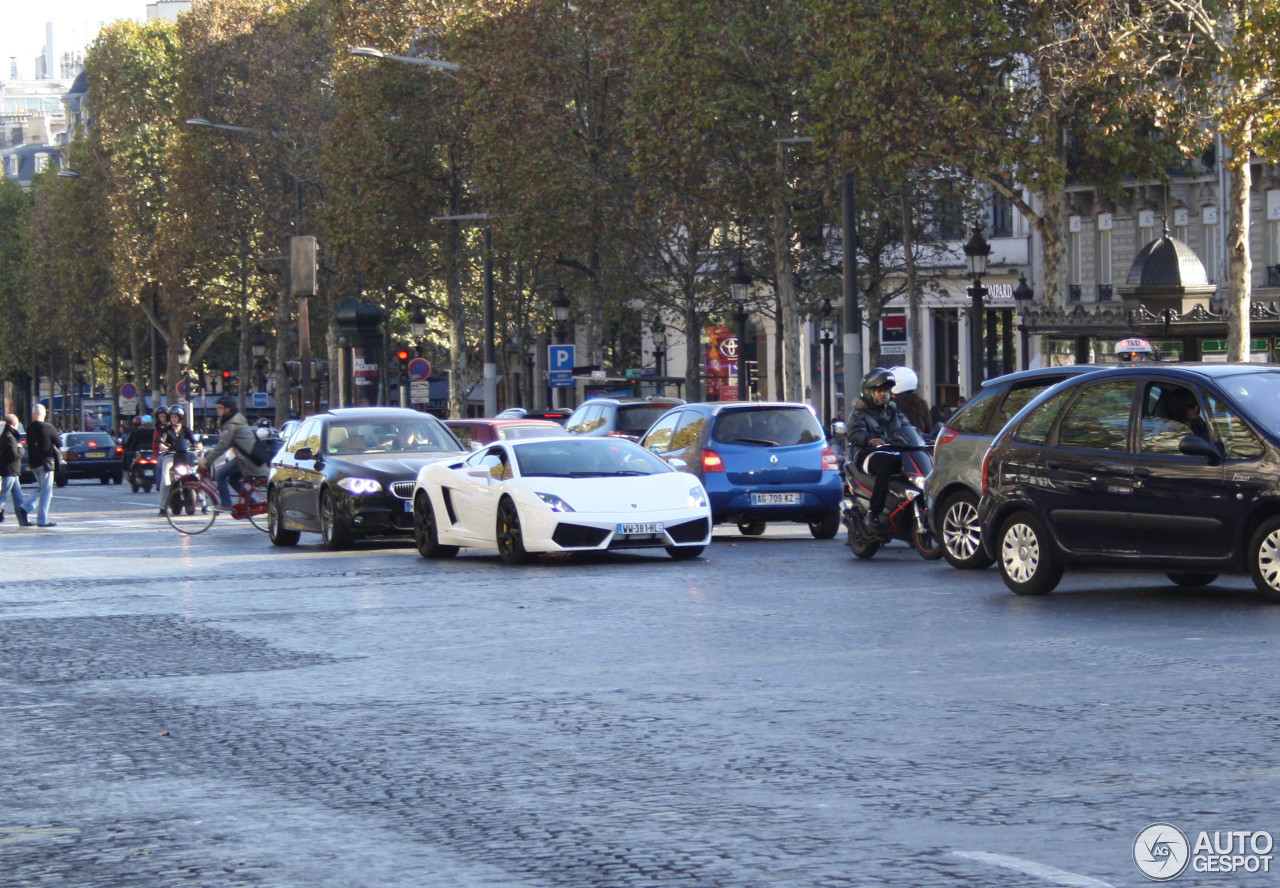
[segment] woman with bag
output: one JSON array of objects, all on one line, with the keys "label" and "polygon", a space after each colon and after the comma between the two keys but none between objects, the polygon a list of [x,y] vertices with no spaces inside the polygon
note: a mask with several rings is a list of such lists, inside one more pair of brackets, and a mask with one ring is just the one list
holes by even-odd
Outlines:
[{"label": "woman with bag", "polygon": [[49,520],[49,513],[58,463],[61,458],[61,439],[56,429],[44,421],[46,410],[44,404],[36,404],[32,409],[32,420],[27,430],[27,443],[30,466],[36,479],[36,491],[32,498],[24,503],[23,509],[29,513],[35,509],[38,527],[52,527],[57,525]]},{"label": "woman with bag", "polygon": [[157,456],[159,463],[157,471],[157,488],[159,492],[160,515],[164,515],[169,492],[173,465],[180,463],[191,465],[190,453],[194,451],[196,442],[192,433],[185,423],[185,415],[179,410],[175,409],[169,415],[169,422],[157,439],[158,443]]}]

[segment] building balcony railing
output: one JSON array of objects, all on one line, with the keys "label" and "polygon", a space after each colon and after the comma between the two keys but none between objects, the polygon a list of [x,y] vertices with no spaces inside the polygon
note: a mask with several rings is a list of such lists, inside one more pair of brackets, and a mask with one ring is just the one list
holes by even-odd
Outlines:
[{"label": "building balcony railing", "polygon": [[1266,287],[1280,287],[1280,265],[1271,265],[1266,267]]},{"label": "building balcony railing", "polygon": [[1097,284],[1097,301],[1102,302],[1113,301],[1113,284]]},{"label": "building balcony railing", "polygon": [[1069,284],[1067,296],[1069,302],[1080,302],[1082,297],[1082,285],[1078,284]]}]

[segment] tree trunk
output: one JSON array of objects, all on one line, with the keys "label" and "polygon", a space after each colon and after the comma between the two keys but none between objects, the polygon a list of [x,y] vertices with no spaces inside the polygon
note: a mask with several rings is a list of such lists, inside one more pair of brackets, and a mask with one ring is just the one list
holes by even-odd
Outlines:
[{"label": "tree trunk", "polygon": [[1248,240],[1249,234],[1251,174],[1250,164],[1251,126],[1246,121],[1228,149],[1229,157],[1225,163],[1230,177],[1228,210],[1229,218],[1226,249],[1228,257],[1227,340],[1229,361],[1248,362],[1250,358],[1251,320],[1250,316],[1252,263]]},{"label": "tree trunk", "polygon": [[779,186],[776,192],[773,223],[775,273],[778,289],[778,305],[781,334],[780,346],[782,371],[782,383],[781,400],[798,401],[804,397],[800,356],[800,337],[799,308],[794,283],[794,271],[792,255],[784,145],[779,144],[778,157]]},{"label": "tree trunk", "polygon": [[457,224],[449,225],[449,232],[446,237],[447,255],[446,287],[448,307],[446,321],[450,366],[448,399],[449,403],[449,417],[455,419],[466,418],[465,395],[470,383],[464,330],[465,324],[465,314],[460,277],[461,257],[461,238]]},{"label": "tree trunk", "polygon": [[684,311],[684,323],[686,339],[685,384],[684,400],[691,402],[699,402],[705,399],[702,390],[702,368],[703,360],[701,344],[701,319],[696,304],[696,299],[691,295],[686,297]]}]

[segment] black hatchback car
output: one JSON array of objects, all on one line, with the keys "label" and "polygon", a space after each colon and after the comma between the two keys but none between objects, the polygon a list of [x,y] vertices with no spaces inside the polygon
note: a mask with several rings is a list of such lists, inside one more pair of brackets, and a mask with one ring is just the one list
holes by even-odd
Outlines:
[{"label": "black hatchback car", "polygon": [[1280,368],[1243,364],[1164,365],[1144,364],[1103,370],[1068,380],[1040,395],[1015,416],[992,444],[983,465],[983,497],[979,506],[983,542],[1011,591],[1021,594],[1044,594],[1055,588],[1067,566],[1164,572],[1179,586],[1204,586],[1223,573],[1248,573],[1263,596],[1280,603]]},{"label": "black hatchback car", "polygon": [[296,428],[272,462],[268,486],[268,534],[277,547],[297,544],[301,532],[318,532],[326,549],[343,549],[359,536],[410,535],[413,530],[412,495],[419,469],[436,460],[466,456],[468,452],[438,418],[410,409],[369,407],[336,409],[309,417]]}]

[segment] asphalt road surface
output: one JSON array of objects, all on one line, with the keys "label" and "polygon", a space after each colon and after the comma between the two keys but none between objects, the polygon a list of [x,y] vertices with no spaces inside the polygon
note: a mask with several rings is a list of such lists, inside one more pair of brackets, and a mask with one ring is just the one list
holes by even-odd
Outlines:
[{"label": "asphalt road surface", "polygon": [[[406,543],[379,543],[330,554],[309,534],[296,549],[274,550],[263,533],[222,516],[206,535],[184,539],[156,515],[155,497],[76,481],[55,493],[52,529],[18,528],[9,514],[0,535],[0,886],[281,886],[313,888],[364,886],[815,888],[846,886],[1136,886],[1150,883],[1134,862],[1136,836],[1155,822],[1177,827],[1195,845],[1201,832],[1261,847],[1261,832],[1280,833],[1277,679],[1280,669],[1280,608],[1261,602],[1246,578],[1227,578],[1206,589],[1178,589],[1159,576],[1069,573],[1056,593],[1037,599],[1008,594],[995,571],[959,572],[896,545],[861,563],[839,541],[815,542],[804,527],[784,524],[750,540],[725,527],[702,559],[678,564],[659,552],[505,567],[488,551],[427,563]],[[1174,885],[1275,885],[1270,872],[1201,872],[1225,864],[1201,853]],[[1162,835],[1139,846],[1161,866],[1179,863]]]}]

